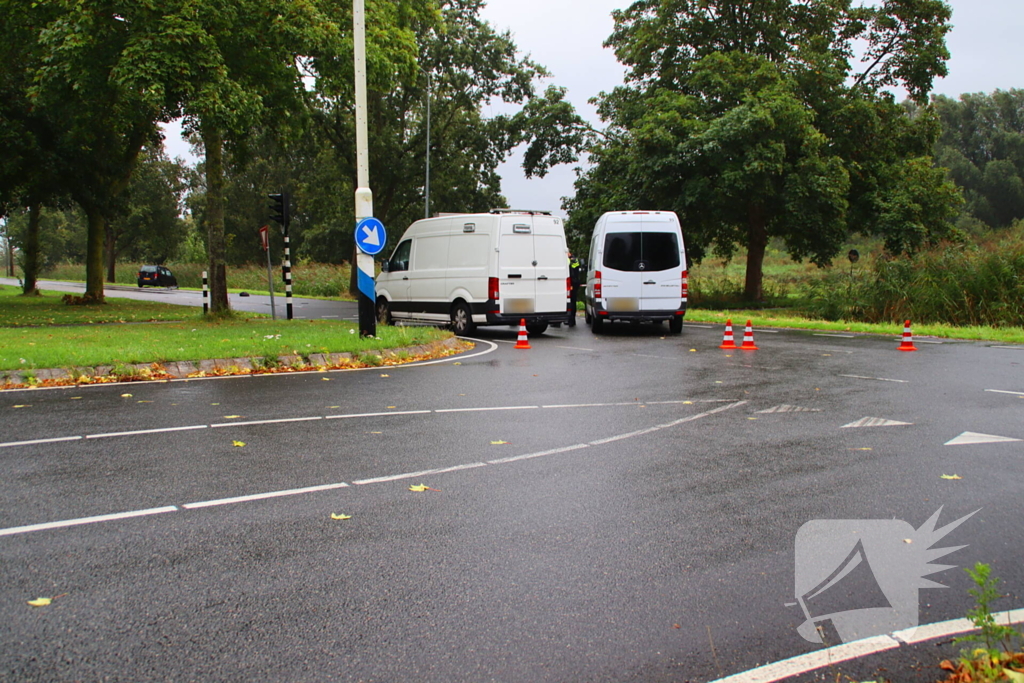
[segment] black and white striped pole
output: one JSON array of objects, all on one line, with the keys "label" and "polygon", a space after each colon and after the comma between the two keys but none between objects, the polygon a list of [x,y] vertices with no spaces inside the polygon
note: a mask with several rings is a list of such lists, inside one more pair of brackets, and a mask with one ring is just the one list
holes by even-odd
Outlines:
[{"label": "black and white striped pole", "polygon": [[286,228],[284,235],[284,249],[283,272],[285,285],[286,305],[286,320],[293,320],[292,287],[292,278],[290,258],[290,239]]},{"label": "black and white striped pole", "polygon": [[204,315],[208,313],[209,307],[208,272],[206,271],[202,271],[202,286],[203,308]]}]

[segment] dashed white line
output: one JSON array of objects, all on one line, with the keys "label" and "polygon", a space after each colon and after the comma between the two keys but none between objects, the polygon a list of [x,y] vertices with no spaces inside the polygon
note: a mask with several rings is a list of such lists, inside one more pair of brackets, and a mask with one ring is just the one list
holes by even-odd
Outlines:
[{"label": "dashed white line", "polygon": [[232,504],[251,501],[316,492],[348,487],[349,483],[340,482],[336,483],[254,494],[185,504],[180,507],[184,509],[195,509]]},{"label": "dashed white line", "polygon": [[856,335],[849,334],[829,333],[814,333],[813,336],[826,337],[830,337],[850,339],[856,338]]},{"label": "dashed white line", "polygon": [[898,383],[908,383],[908,381],[906,380],[883,378],[878,377],[862,376],[846,374],[841,374],[838,376],[842,377],[860,379],[891,382]]},{"label": "dashed white line", "polygon": [[430,410],[414,410],[410,411],[395,411],[368,413],[354,414],[329,415],[325,416],[325,419],[344,419],[349,418],[374,417],[400,415],[427,414],[431,412]]},{"label": "dashed white line", "polygon": [[158,428],[143,430],[138,430],[119,432],[92,434],[83,436],[86,439],[93,439],[126,436],[185,431],[205,429],[209,426],[206,425],[192,425],[166,428]]},{"label": "dashed white line", "polygon": [[526,406],[504,406],[484,407],[464,408],[438,409],[433,412],[437,413],[477,412],[480,412],[514,410],[521,410],[538,409],[540,406],[532,405]]},{"label": "dashed white line", "polygon": [[178,511],[178,506],[165,506],[156,508],[100,515],[82,518],[14,527],[0,530],[0,536],[12,535],[50,529],[54,529],[124,519]]},{"label": "dashed white line", "polygon": [[1011,350],[1024,350],[1024,346],[991,346],[990,348],[1004,349]]},{"label": "dashed white line", "polygon": [[463,470],[486,466],[485,462],[478,462],[443,468],[431,469],[422,471],[398,474],[359,480],[354,480],[352,484],[359,485],[388,482],[405,479],[418,478],[450,472]]},{"label": "dashed white line", "polygon": [[564,447],[552,449],[544,451],[513,456],[486,461],[488,465],[492,465],[503,464],[523,460],[563,453],[590,447],[590,444],[582,443]]},{"label": "dashed white line", "polygon": [[78,440],[84,439],[82,436],[68,436],[66,437],[59,437],[20,441],[0,443],[0,447],[8,447],[43,444],[63,442]]},{"label": "dashed white line", "polygon": [[269,424],[290,423],[295,422],[312,421],[324,419],[322,416],[310,416],[308,417],[286,418],[249,421],[228,422],[226,423],[214,423],[209,426],[212,428],[219,428],[237,426],[247,426]]},{"label": "dashed white line", "polygon": [[1001,390],[985,389],[986,392],[1006,394],[1020,396],[1024,396],[1024,392],[1009,391]]},{"label": "dashed white line", "polygon": [[629,402],[597,403],[565,404],[556,404],[542,405],[541,408],[548,409],[573,408],[592,407],[607,407],[631,405],[637,404],[639,402],[631,401]]},{"label": "dashed white line", "polygon": [[591,352],[595,350],[591,348],[576,347],[568,346],[556,346],[556,348],[566,349],[571,350],[576,350],[587,351]]}]

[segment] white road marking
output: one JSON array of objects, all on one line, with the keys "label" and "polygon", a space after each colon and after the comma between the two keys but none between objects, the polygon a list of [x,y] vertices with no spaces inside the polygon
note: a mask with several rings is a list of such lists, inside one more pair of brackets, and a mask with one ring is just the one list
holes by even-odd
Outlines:
[{"label": "white road marking", "polygon": [[287,418],[248,421],[244,421],[221,423],[215,423],[208,425],[212,428],[218,428],[238,426],[247,426],[267,424],[290,423],[295,422],[312,421],[324,419],[322,416],[311,416],[309,417]]},{"label": "white road marking", "polygon": [[368,413],[354,414],[329,415],[325,416],[325,419],[344,419],[349,418],[372,417],[399,415],[426,414],[430,413],[430,410],[414,410],[410,411],[395,411]]},{"label": "white road marking", "polygon": [[901,644],[887,634],[864,639],[812,652],[713,681],[712,683],[772,683],[781,679],[858,657],[898,648]]},{"label": "white road marking", "polygon": [[856,338],[856,335],[849,334],[829,333],[814,333],[813,336],[827,337],[844,338],[851,339]]},{"label": "white road marking", "polygon": [[846,374],[841,374],[838,376],[843,377],[861,379],[870,380],[891,382],[902,383],[908,383],[908,381],[906,380],[883,378],[878,377],[862,376]]},{"label": "white road marking", "polygon": [[4,536],[37,531],[75,526],[158,514],[177,511],[179,507],[173,506],[162,507],[125,512],[100,515],[82,518],[14,527],[0,530],[0,536]]},{"label": "white road marking", "polygon": [[1014,395],[1020,396],[1024,396],[1024,392],[1020,392],[1000,390],[986,389],[986,392],[998,393]]},{"label": "white road marking", "polygon": [[93,434],[84,436],[85,439],[110,438],[108,437],[127,436],[160,433],[206,429],[208,425],[192,425],[188,426],[162,428],[106,433]]},{"label": "white road marking", "polygon": [[756,412],[759,414],[782,413],[795,412],[820,412],[820,409],[802,407],[785,404],[780,405]]},{"label": "white road marking", "polygon": [[1024,350],[1024,346],[991,346],[990,348],[1004,349],[1013,350]]},{"label": "white road marking", "polygon": [[0,447],[8,447],[28,445],[44,444],[80,440],[84,437],[80,436],[68,436],[66,437],[61,437],[30,440],[0,443]]},{"label": "white road marking", "polygon": [[908,426],[914,423],[898,421],[875,417],[865,417],[861,419],[842,426],[841,428],[855,428],[868,427],[891,426]]},{"label": "white road marking", "polygon": [[570,446],[552,449],[544,451],[496,459],[487,461],[487,464],[492,465],[502,464],[556,454],[577,450],[590,447],[590,444],[583,443]]},{"label": "white road marking", "polygon": [[575,350],[587,351],[591,352],[595,349],[579,347],[563,346],[556,346],[556,348]]},{"label": "white road marking", "polygon": [[[16,534],[156,514],[166,512],[204,508],[348,487],[349,483],[340,482],[301,488],[253,494],[185,504],[180,507],[172,506],[68,520],[0,529],[0,536]],[[469,463],[447,467],[353,481],[356,486],[429,476],[552,455],[604,444],[665,429],[744,405],[748,401],[737,401],[710,410],[649,428],[611,437],[586,444],[578,444],[484,462]],[[392,415],[397,413],[380,413],[372,415]],[[536,406],[521,406],[520,408],[536,408]],[[414,411],[427,414],[432,411]]]},{"label": "white road marking", "polygon": [[558,404],[542,405],[541,408],[548,409],[570,408],[593,407],[604,407],[619,406],[632,405],[638,402],[619,402],[617,403],[594,403],[572,404]]},{"label": "white road marking", "polygon": [[485,407],[463,408],[440,409],[436,409],[434,413],[479,412],[497,411],[512,410],[521,410],[538,409],[540,406],[532,405],[526,406],[503,406]]},{"label": "white road marking", "polygon": [[966,431],[958,436],[946,442],[944,445],[966,445],[992,443],[1018,442],[1022,439]]},{"label": "white road marking", "polygon": [[495,339],[497,340],[493,340],[493,342],[511,344],[515,344],[519,342],[517,341]]},{"label": "white road marking", "polygon": [[[813,670],[858,657],[898,648],[903,644],[913,644],[978,630],[970,621],[963,619],[954,619],[895,632],[890,634],[872,637],[815,651],[718,679],[710,683],[774,683],[788,677],[805,674]],[[1024,609],[1003,611],[993,615],[996,622],[1002,624],[1013,624],[1024,622]]]},{"label": "white road marking", "polygon": [[715,327],[711,325],[707,325],[690,323],[685,323],[685,327],[690,327],[704,329],[715,329]]},{"label": "white road marking", "polygon": [[195,509],[232,504],[243,502],[322,491],[348,487],[348,483],[340,482],[331,484],[319,485],[307,487],[254,494],[185,504],[180,507],[184,509]]},{"label": "white road marking", "polygon": [[362,485],[387,482],[405,479],[418,478],[456,471],[486,466],[485,462],[478,462],[443,468],[432,469],[415,472],[392,475],[352,481],[354,485]]}]

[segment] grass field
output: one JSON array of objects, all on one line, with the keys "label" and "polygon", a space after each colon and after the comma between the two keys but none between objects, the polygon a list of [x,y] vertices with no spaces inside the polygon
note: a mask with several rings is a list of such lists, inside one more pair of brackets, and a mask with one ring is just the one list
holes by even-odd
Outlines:
[{"label": "grass field", "polygon": [[[272,320],[263,315],[236,313],[229,320],[206,319],[194,308],[111,299],[103,306],[64,306],[58,293],[49,292],[40,297],[22,297],[16,288],[2,287],[0,291],[0,370],[18,370],[229,358],[274,357],[281,355],[309,355],[315,353],[350,353],[357,355],[378,350],[416,345],[451,337],[451,332],[433,327],[396,327],[378,326],[377,338],[361,338],[352,323],[329,320]],[[144,324],[141,320],[158,321]]]}]

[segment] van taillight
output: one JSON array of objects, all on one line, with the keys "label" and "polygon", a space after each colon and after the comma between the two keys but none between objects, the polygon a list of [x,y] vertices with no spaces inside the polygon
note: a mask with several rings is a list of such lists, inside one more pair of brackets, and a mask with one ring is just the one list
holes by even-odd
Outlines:
[{"label": "van taillight", "polygon": [[682,277],[681,294],[683,301],[686,301],[688,297],[688,271],[684,270],[682,273]]},{"label": "van taillight", "polygon": [[593,297],[596,299],[600,299],[602,296],[601,271],[595,271],[594,275],[593,290]]},{"label": "van taillight", "polygon": [[495,277],[490,277],[488,280],[488,299],[496,301],[500,298],[499,279]]},{"label": "van taillight", "polygon": [[567,302],[571,298],[572,288],[572,284],[571,277],[567,277],[566,282],[566,294]]}]

